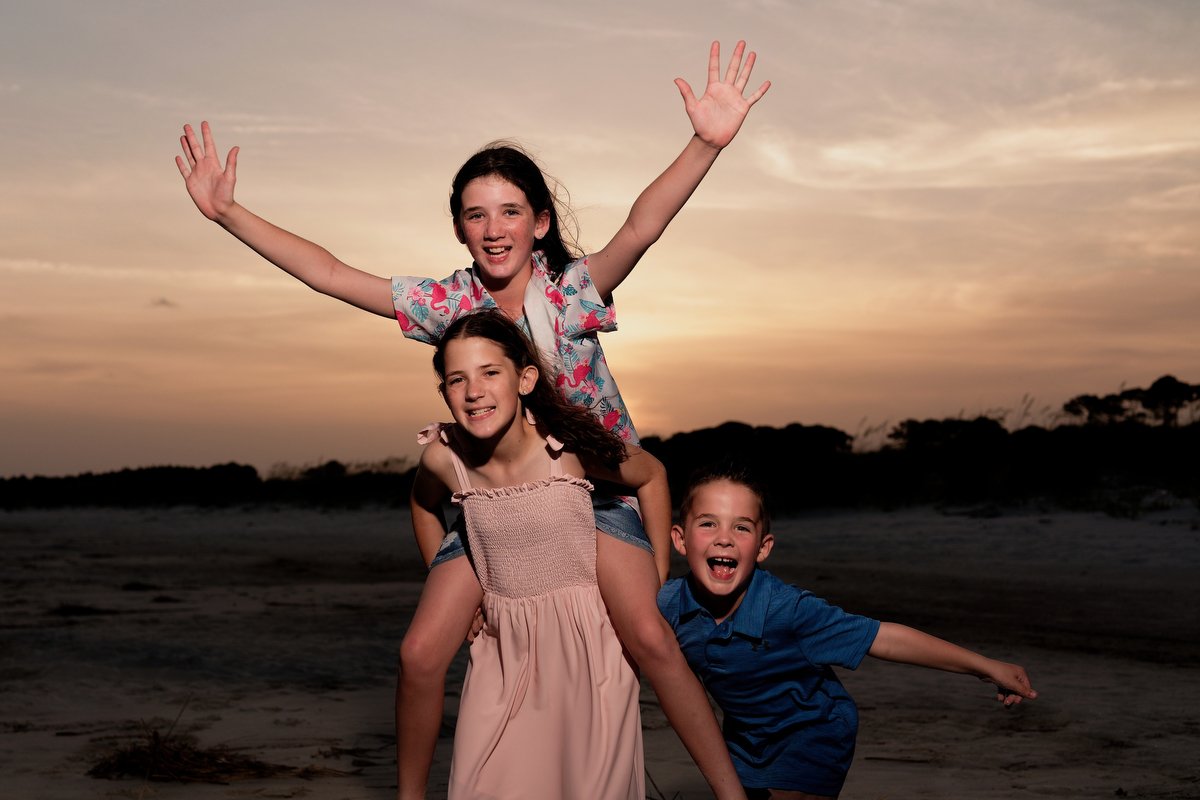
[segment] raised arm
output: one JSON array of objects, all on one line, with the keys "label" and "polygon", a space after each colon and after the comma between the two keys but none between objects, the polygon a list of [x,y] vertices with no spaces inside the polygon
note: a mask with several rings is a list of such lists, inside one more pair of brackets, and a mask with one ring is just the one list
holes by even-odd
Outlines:
[{"label": "raised arm", "polygon": [[644,190],[635,202],[623,226],[606,246],[589,258],[589,272],[602,297],[607,297],[628,275],[648,248],[657,240],[703,179],[721,151],[736,135],[750,109],[769,89],[771,82],[765,81],[748,97],[743,96],[757,56],[751,51],[743,62],[745,41],[737,42],[724,76],[720,75],[720,44],[714,41],[710,49],[707,86],[703,95],[697,99],[688,83],[680,77],[675,80],[694,130],[694,134],[683,151],[667,169]]},{"label": "raised arm", "polygon": [[1020,703],[1022,699],[1035,699],[1038,694],[1032,687],[1024,668],[1019,665],[997,661],[920,631],[900,624],[883,622],[868,654],[874,657],[898,663],[905,663],[957,673],[969,674],[996,686],[998,700],[1009,706]]},{"label": "raised arm", "polygon": [[669,570],[671,545],[670,534],[672,511],[666,469],[657,458],[636,446],[626,445],[627,459],[615,468],[610,468],[585,462],[584,466],[589,475],[626,486],[636,491],[644,527],[654,551],[655,566],[658,572],[660,585],[666,580]]},{"label": "raised arm", "polygon": [[190,197],[204,216],[220,225],[253,250],[284,271],[317,291],[379,315],[394,318],[390,280],[361,271],[343,263],[322,247],[280,228],[253,214],[234,200],[238,147],[233,147],[228,153],[225,164],[221,164],[209,123],[202,121],[200,138],[189,124],[180,140],[184,155],[175,159]]}]

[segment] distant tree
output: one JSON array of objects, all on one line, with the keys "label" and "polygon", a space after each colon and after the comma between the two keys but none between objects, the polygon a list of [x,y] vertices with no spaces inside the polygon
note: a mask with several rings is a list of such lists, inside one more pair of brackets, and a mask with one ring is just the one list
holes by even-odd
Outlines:
[{"label": "distant tree", "polygon": [[809,426],[793,423],[781,428],[754,426],[730,420],[716,427],[678,433],[666,439],[650,435],[641,440],[641,445],[661,460],[667,468],[673,499],[678,502],[691,474],[698,468],[717,462],[729,462],[744,465],[759,476],[776,508],[790,510],[805,506],[838,505],[853,487],[851,482],[843,477],[846,461],[851,455],[851,437],[845,432],[825,426]]},{"label": "distant tree", "polygon": [[1200,385],[1192,385],[1180,381],[1172,375],[1164,375],[1158,379],[1147,389],[1131,389],[1121,393],[1121,397],[1125,400],[1137,403],[1164,427],[1177,427],[1180,411],[1200,398]]},{"label": "distant tree", "polygon": [[347,474],[347,469],[345,465],[336,460],[331,460],[323,464],[305,469],[302,475],[302,480],[330,482],[344,480]]},{"label": "distant tree", "polygon": [[1164,375],[1158,379],[1147,389],[1135,387],[1101,397],[1094,395],[1080,395],[1066,402],[1062,408],[1065,413],[1090,425],[1108,425],[1122,422],[1145,423],[1149,417],[1164,427],[1177,427],[1182,411],[1200,402],[1200,385],[1187,384],[1170,375]]},{"label": "distant tree", "polygon": [[993,447],[1004,442],[1008,434],[999,420],[984,415],[971,420],[952,419],[919,421],[911,419],[901,422],[888,434],[888,438],[898,446],[911,453],[942,452],[951,452],[982,447]]},{"label": "distant tree", "polygon": [[[1125,397],[1125,393],[1108,395],[1101,397],[1089,394],[1077,396],[1067,401],[1063,406],[1063,410],[1067,415],[1081,420],[1086,425],[1107,425],[1131,419],[1130,398]],[[1136,413],[1132,421],[1138,421]]]}]

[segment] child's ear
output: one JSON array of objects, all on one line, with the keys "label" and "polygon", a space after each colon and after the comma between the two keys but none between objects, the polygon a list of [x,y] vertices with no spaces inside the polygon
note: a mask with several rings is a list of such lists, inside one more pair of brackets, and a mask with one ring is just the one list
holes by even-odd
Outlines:
[{"label": "child's ear", "polygon": [[766,559],[773,548],[774,538],[772,534],[768,533],[763,535],[756,558],[756,563],[760,563],[766,560]]},{"label": "child's ear", "polygon": [[531,365],[524,368],[521,373],[519,384],[519,394],[524,396],[530,393],[536,385],[539,373],[536,366]]},{"label": "child's ear", "polygon": [[465,238],[462,231],[461,227],[457,219],[455,219],[452,224],[453,224],[454,233],[457,240],[461,244],[465,244]]},{"label": "child's ear", "polygon": [[550,225],[550,214],[548,210],[538,214],[534,229],[535,239],[541,239],[548,233]]},{"label": "child's ear", "polygon": [[679,525],[673,525],[671,531],[671,537],[675,550],[681,555],[686,557],[686,546],[684,540],[684,533],[683,528]]}]

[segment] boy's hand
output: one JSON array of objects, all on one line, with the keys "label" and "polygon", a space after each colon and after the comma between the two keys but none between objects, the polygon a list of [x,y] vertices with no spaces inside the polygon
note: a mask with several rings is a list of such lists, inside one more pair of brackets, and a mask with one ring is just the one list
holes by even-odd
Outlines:
[{"label": "boy's hand", "polygon": [[986,673],[980,676],[980,679],[995,685],[997,693],[997,700],[1007,707],[1019,704],[1024,699],[1032,700],[1038,696],[1038,692],[1031,687],[1030,681],[1024,668],[1019,665],[1007,663],[989,659],[988,667]]},{"label": "boy's hand", "polygon": [[191,198],[202,214],[210,220],[218,221],[234,203],[234,188],[236,180],[236,162],[239,148],[235,146],[230,150],[224,168],[220,163],[209,123],[201,122],[201,139],[197,138],[191,125],[184,125],[184,134],[180,139],[184,156],[176,156],[175,161]]},{"label": "boy's hand", "polygon": [[697,100],[689,84],[681,78],[676,78],[675,82],[685,103],[685,108],[697,136],[711,147],[721,149],[730,143],[738,131],[749,110],[769,89],[771,81],[764,81],[758,89],[746,99],[743,95],[757,56],[752,50],[742,65],[745,42],[740,40],[735,47],[723,80],[720,75],[720,42],[714,41],[711,46],[708,69],[708,82],[703,96]]}]

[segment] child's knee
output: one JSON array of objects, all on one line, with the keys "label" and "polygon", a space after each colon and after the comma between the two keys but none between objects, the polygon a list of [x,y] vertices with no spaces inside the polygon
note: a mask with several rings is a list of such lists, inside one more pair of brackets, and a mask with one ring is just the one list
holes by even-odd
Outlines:
[{"label": "child's knee", "polygon": [[681,657],[676,638],[667,623],[656,613],[635,619],[621,635],[624,645],[643,669],[668,662],[672,658]]},{"label": "child's knee", "polygon": [[408,679],[434,678],[444,676],[449,667],[449,659],[442,657],[443,646],[442,637],[435,635],[430,636],[410,629],[401,642],[398,667],[401,675]]}]

